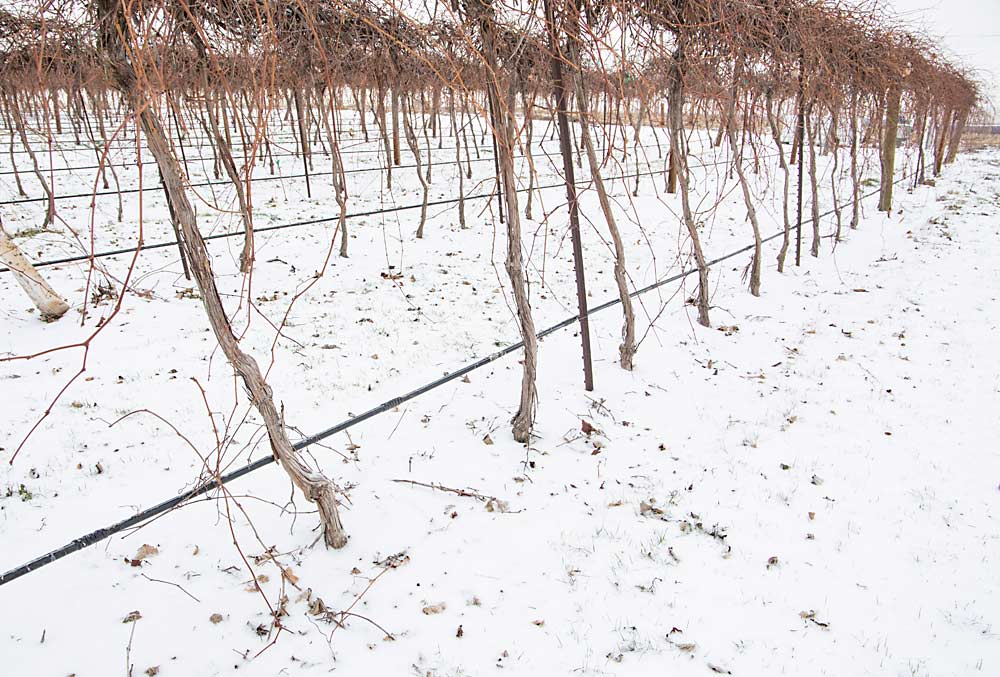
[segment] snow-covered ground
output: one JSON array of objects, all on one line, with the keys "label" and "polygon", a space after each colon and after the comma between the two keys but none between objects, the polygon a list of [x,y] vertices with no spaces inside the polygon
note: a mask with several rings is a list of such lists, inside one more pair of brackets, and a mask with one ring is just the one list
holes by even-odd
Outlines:
[{"label": "snow-covered ground", "polygon": [[[574,330],[553,333],[540,346],[538,440],[527,450],[509,437],[521,369],[512,355],[310,449],[351,498],[343,517],[352,541],[340,552],[314,546],[316,518],[275,465],[231,484],[231,501],[201,500],[1,587],[0,653],[7,674],[142,675],[280,674],[477,675],[503,669],[505,674],[1000,675],[999,523],[992,510],[1000,498],[1000,359],[994,341],[1000,311],[1000,152],[963,155],[933,187],[897,191],[898,212],[886,218],[868,200],[861,228],[780,276],[773,265],[777,242],[767,245],[761,299],[750,297],[741,280],[748,253],[712,269],[713,329],[700,328],[684,303],[694,279],[647,294],[638,309],[642,342],[632,374],[616,366],[621,313],[613,308],[593,317],[596,390],[585,394]],[[333,233],[333,222],[259,236],[256,268],[249,283],[235,270],[240,238],[213,242],[214,264],[246,344],[262,363],[293,429],[310,434],[490,353],[518,337],[503,273],[503,232],[480,200],[467,203],[469,229],[459,229],[454,208],[432,207],[424,241],[413,239],[418,209],[352,220],[351,259],[335,259],[324,278],[294,305],[281,339],[271,347],[290,298],[319,268]],[[225,441],[221,466],[232,468],[270,452],[181,272],[174,248],[143,252],[124,309],[92,343],[86,370],[13,462],[0,470],[0,571],[192,486],[206,458],[216,466],[215,426]],[[644,177],[635,198],[632,183],[615,185],[633,285],[640,287],[689,266],[688,247],[661,178]],[[524,232],[538,328],[574,314],[572,266],[560,188],[545,189]],[[81,363],[77,350],[2,364],[5,460]],[[50,325],[38,322],[8,274],[0,277],[3,353],[23,354],[85,338],[110,311],[108,301]],[[737,187],[703,142],[694,176],[706,204],[725,198],[705,230],[709,258],[743,247],[750,237]],[[255,184],[258,225],[334,215],[328,187],[307,201],[302,179]],[[615,296],[600,210],[591,190],[583,198],[589,291],[595,304]],[[352,175],[350,212],[421,201],[411,169],[397,171],[391,195],[378,172]],[[115,200],[104,198],[96,212],[96,248],[134,245],[134,227],[114,224]],[[50,282],[80,308],[87,267],[74,265],[43,269]],[[75,253],[65,229],[20,240],[39,260]],[[145,194],[146,242],[170,237],[162,197]],[[759,175],[766,235],[777,229],[773,157]],[[36,225],[42,204],[4,207],[9,232]],[[456,171],[436,165],[431,200],[455,197]],[[235,228],[238,219],[201,207],[206,232]],[[482,161],[466,189],[489,193],[492,161]],[[61,214],[86,235],[89,219],[85,199]],[[93,188],[93,174],[67,175],[59,192]],[[557,184],[549,159],[537,156],[541,185]],[[109,278],[122,279],[130,257],[107,260]],[[663,165],[648,129],[644,149],[654,169]],[[472,491],[471,497],[429,488],[419,483]],[[282,615],[280,633],[271,629],[271,608]],[[3,195],[16,197],[6,175]]]}]

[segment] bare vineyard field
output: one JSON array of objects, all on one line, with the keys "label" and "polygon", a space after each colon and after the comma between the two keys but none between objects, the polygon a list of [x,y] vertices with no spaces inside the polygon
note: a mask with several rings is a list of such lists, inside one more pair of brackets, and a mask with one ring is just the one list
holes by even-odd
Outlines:
[{"label": "bare vineyard field", "polygon": [[4,391],[0,476],[0,598],[11,612],[0,626],[0,674],[410,674],[431,677],[484,674],[989,675],[1000,668],[994,621],[1000,602],[989,564],[1000,556],[995,513],[1000,363],[995,352],[1000,156],[979,134],[986,106],[971,70],[942,56],[935,41],[873,5],[727,0],[613,4],[463,2],[414,6],[286,0],[70,2],[38,8],[0,7],[0,378]]}]

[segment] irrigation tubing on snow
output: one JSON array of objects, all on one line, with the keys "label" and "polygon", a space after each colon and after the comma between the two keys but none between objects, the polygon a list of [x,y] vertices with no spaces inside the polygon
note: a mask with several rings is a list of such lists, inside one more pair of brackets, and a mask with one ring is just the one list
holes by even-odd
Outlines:
[{"label": "irrigation tubing on snow", "polygon": [[[171,498],[116,523],[81,536],[63,546],[0,575],[1,586],[120,532],[173,509],[185,502],[275,462],[274,455],[268,455],[184,493]],[[367,411],[300,440],[293,445],[294,450],[300,450],[379,415],[523,348],[523,341],[519,341],[409,392],[386,401]],[[696,272],[698,268],[690,268],[631,292],[628,297],[633,298],[668,284],[679,281]],[[578,321],[582,317],[578,314],[567,318],[537,333],[537,338],[541,339]],[[706,262],[706,267],[711,267],[753,249],[757,245],[751,244]],[[587,310],[587,317],[621,303],[621,298],[615,298]],[[820,214],[821,219],[848,205],[849,201]],[[782,230],[761,240],[763,244],[786,234]],[[859,200],[878,194],[879,189],[860,196]],[[911,174],[894,181],[893,186],[911,178]]]}]

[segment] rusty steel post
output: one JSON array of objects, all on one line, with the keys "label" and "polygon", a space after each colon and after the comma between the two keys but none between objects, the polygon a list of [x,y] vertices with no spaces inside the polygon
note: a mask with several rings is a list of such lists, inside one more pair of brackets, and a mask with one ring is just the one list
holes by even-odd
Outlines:
[{"label": "rusty steel post", "polygon": [[592,391],[594,387],[584,268],[578,206],[572,153],[573,153],[567,110],[567,98],[563,78],[561,53],[551,4],[551,0],[545,0],[545,12],[548,25],[552,55],[552,79],[556,98],[558,129],[568,204],[576,280],[583,361],[585,391]]}]

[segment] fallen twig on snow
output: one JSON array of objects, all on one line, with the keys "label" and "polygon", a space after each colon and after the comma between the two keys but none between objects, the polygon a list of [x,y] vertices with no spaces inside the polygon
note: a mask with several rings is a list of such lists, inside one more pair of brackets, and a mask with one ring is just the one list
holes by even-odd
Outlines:
[{"label": "fallen twig on snow", "polygon": [[508,509],[508,503],[493,496],[485,495],[472,490],[451,488],[437,483],[426,483],[414,480],[404,479],[394,479],[393,482],[413,485],[451,493],[464,497],[470,497],[487,504],[487,510],[499,512],[513,512]]}]

